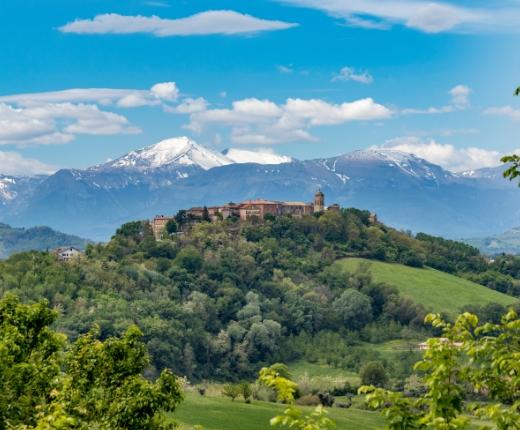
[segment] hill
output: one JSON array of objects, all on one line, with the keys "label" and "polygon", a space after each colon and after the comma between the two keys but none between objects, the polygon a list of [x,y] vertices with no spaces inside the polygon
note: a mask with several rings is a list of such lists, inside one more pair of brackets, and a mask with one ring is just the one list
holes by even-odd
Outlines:
[{"label": "hill", "polygon": [[[347,256],[380,260],[417,267],[435,267],[447,277],[474,275],[489,288],[468,284],[476,299],[466,296],[460,303],[479,304],[494,300],[509,305],[513,300],[495,292],[491,288],[520,293],[515,287],[520,279],[520,258],[500,264],[488,262],[476,249],[464,244],[422,234],[415,237],[377,222],[368,211],[344,209],[304,217],[276,216],[260,222],[232,218],[210,222],[197,218],[185,225],[178,219],[183,231],[156,241],[148,221],[136,221],[122,225],[107,244],[88,245],[82,261],[64,264],[45,252],[20,253],[0,262],[0,295],[11,291],[28,303],[44,299],[61,311],[56,327],[73,338],[97,324],[103,338],[119,334],[133,323],[141,328],[152,358],[150,374],[156,374],[166,367],[195,381],[206,379],[225,381],[253,378],[262,366],[275,362],[320,364],[341,368],[350,374],[358,372],[362,363],[375,357],[384,360],[390,373],[402,379],[411,369],[411,358],[405,350],[397,349],[398,360],[391,359],[385,351],[377,351],[366,345],[391,341],[424,339],[429,334],[423,322],[426,311],[437,297],[431,279],[429,296],[422,297],[421,278],[429,270],[410,269],[417,275],[409,282],[403,274],[396,288],[380,285],[364,273],[346,272],[337,261]],[[416,302],[406,297],[413,285],[419,298]],[[492,321],[495,316],[486,311],[483,320]],[[435,309],[450,308],[440,302]]]},{"label": "hill", "polygon": [[516,298],[503,294],[462,278],[430,268],[419,268],[409,267],[399,264],[356,258],[349,258],[338,261],[336,264],[349,271],[355,271],[361,263],[370,263],[370,272],[376,282],[383,282],[397,287],[403,295],[422,305],[428,310],[439,313],[443,312],[453,316],[460,312],[466,305],[484,305],[490,303],[498,303],[505,306],[510,305],[518,301]]},{"label": "hill", "polygon": [[89,241],[76,236],[63,233],[44,226],[25,229],[26,228],[14,228],[6,224],[0,224],[0,259],[6,258],[15,253],[29,251],[44,251],[63,246],[72,246],[81,249],[85,248]]}]

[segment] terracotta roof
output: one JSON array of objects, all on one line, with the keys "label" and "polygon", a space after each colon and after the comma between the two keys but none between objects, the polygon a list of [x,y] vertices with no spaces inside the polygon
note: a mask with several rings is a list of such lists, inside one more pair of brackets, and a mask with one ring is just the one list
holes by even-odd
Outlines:
[{"label": "terracotta roof", "polygon": [[283,205],[288,206],[312,206],[312,204],[311,203],[299,202],[282,202]]},{"label": "terracotta roof", "polygon": [[242,202],[241,206],[242,205],[252,204],[255,205],[276,205],[281,203],[270,201],[262,199],[257,199],[255,200],[249,200]]}]

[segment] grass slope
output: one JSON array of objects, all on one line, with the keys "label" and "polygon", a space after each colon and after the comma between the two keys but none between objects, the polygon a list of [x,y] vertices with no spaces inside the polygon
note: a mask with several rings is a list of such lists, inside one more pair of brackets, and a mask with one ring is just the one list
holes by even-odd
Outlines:
[{"label": "grass slope", "polygon": [[[202,425],[205,430],[272,430],[269,421],[272,417],[283,412],[284,405],[255,401],[250,405],[238,400],[233,402],[227,398],[215,397],[204,397],[192,393],[188,393],[185,400],[174,414],[176,421],[180,423],[183,430],[192,429],[194,425]],[[367,411],[358,409],[351,409],[329,408],[329,417],[335,421],[338,429],[374,430],[384,428],[384,421],[378,412]],[[314,408],[303,408],[309,411]]]},{"label": "grass slope", "polygon": [[421,269],[406,266],[356,258],[346,258],[335,263],[349,271],[354,271],[361,262],[369,262],[372,275],[376,282],[383,282],[397,287],[402,294],[423,305],[430,311],[447,313],[451,316],[456,315],[463,306],[471,304],[481,305],[494,302],[504,305],[509,305],[514,303],[516,299],[467,280],[429,268]]}]

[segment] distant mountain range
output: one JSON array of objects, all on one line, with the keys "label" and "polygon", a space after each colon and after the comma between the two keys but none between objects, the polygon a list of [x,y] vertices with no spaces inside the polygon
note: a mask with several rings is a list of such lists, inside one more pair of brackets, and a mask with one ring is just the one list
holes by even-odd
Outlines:
[{"label": "distant mountain range", "polygon": [[182,208],[200,205],[210,205],[255,198],[310,201],[318,187],[324,191],[328,202],[375,211],[386,224],[416,232],[421,231],[448,237],[483,237],[507,230],[519,224],[520,206],[520,191],[516,186],[501,178],[501,167],[454,174],[413,155],[390,149],[371,149],[354,152],[331,158],[301,161],[266,152],[258,152],[233,149],[220,153],[204,147],[185,137],[168,139],[138,151],[133,151],[115,160],[83,170],[63,169],[50,176],[26,177],[0,177],[0,220],[16,226],[48,225],[59,230],[98,240],[106,240],[121,223],[131,220],[149,218],[157,214],[171,214]]},{"label": "distant mountain range", "polygon": [[464,242],[479,248],[482,253],[490,255],[495,255],[503,253],[512,254],[520,254],[520,227],[516,227],[507,231],[507,232],[499,234],[478,239],[465,239]]},{"label": "distant mountain range", "polygon": [[58,232],[48,227],[35,227],[27,229],[21,228],[13,228],[8,225],[0,223],[0,259],[6,258],[15,253],[33,250],[42,251],[50,250],[62,246],[73,246],[79,249],[84,249],[88,243],[88,241],[79,237]]}]

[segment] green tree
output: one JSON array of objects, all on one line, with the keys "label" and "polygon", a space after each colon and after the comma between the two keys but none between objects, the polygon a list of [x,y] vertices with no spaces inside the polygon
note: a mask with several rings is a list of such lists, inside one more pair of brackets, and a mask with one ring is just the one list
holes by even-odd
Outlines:
[{"label": "green tree", "polygon": [[241,389],[239,384],[236,384],[230,383],[223,386],[222,393],[225,397],[229,397],[233,402],[237,397],[239,397],[241,393]]},{"label": "green tree", "polygon": [[166,224],[165,228],[167,233],[170,235],[177,233],[178,229],[177,228],[177,224],[175,220],[174,219],[170,219]]},{"label": "green tree", "polygon": [[370,298],[364,294],[354,289],[348,289],[341,294],[333,303],[332,306],[338,318],[344,323],[346,327],[353,329],[357,329],[368,323],[372,318],[372,308]]},{"label": "green tree", "polygon": [[65,337],[53,331],[49,326],[55,322],[56,312],[49,310],[45,302],[23,306],[15,296],[6,296],[0,303],[0,429],[36,430],[93,429],[116,430],[160,430],[173,428],[173,424],[167,421],[164,413],[173,411],[182,398],[181,387],[172,373],[165,369],[154,383],[141,375],[149,363],[149,357],[141,340],[142,334],[136,326],[130,327],[122,338],[109,338],[103,342],[97,339],[98,329],[79,337],[77,341],[66,350]]},{"label": "green tree", "polygon": [[251,401],[252,394],[253,394],[251,386],[248,382],[244,381],[239,384],[239,386],[240,394],[246,403],[250,403]]},{"label": "green tree", "polygon": [[38,407],[50,401],[52,391],[58,387],[56,380],[60,373],[61,363],[61,355],[65,345],[65,337],[53,331],[48,327],[55,322],[57,315],[55,311],[50,310],[45,302],[29,305],[23,305],[14,295],[9,295],[0,301],[0,430],[22,424],[34,425],[37,419]]},{"label": "green tree", "polygon": [[211,220],[208,209],[205,205],[203,208],[202,216],[202,220],[208,222],[212,221]]},{"label": "green tree", "polygon": [[361,384],[366,385],[371,385],[379,387],[384,387],[388,382],[388,376],[386,371],[382,363],[378,361],[370,361],[363,365],[360,371]]}]

